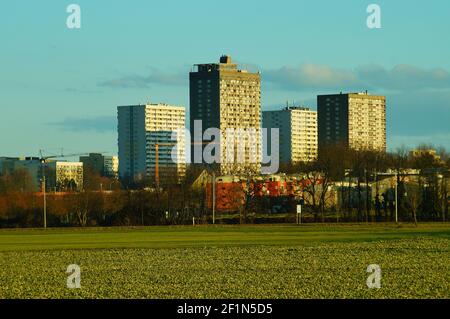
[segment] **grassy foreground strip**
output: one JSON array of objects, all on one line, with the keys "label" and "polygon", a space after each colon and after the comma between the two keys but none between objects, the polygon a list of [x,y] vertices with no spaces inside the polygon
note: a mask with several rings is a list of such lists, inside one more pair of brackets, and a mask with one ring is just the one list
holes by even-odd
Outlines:
[{"label": "grassy foreground strip", "polygon": [[291,246],[330,242],[355,242],[399,239],[420,237],[431,237],[450,238],[450,224],[430,224],[416,226],[409,224],[398,225],[388,224],[316,225],[303,225],[299,226],[289,225],[214,226],[190,226],[119,228],[54,229],[42,230],[38,229],[0,230],[0,251],[37,250],[72,249],[144,248],[210,247],[252,245],[287,245]]},{"label": "grassy foreground strip", "polygon": [[[324,225],[278,226],[159,227],[137,228],[24,230],[0,230],[0,298],[261,298],[450,298],[450,228],[448,224],[424,224],[417,227],[410,225]],[[381,289],[369,289],[365,283],[369,274],[365,271],[370,263],[381,266]],[[66,269],[72,263],[81,267],[81,289],[68,289]]]}]

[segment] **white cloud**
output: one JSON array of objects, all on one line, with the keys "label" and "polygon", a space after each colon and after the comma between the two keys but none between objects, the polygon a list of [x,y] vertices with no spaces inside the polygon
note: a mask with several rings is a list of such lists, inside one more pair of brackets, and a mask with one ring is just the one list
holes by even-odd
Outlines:
[{"label": "white cloud", "polygon": [[97,84],[102,87],[119,88],[148,88],[151,84],[172,86],[176,86],[187,85],[188,81],[188,77],[186,72],[169,73],[165,73],[156,68],[152,68],[149,75],[129,75],[114,79],[104,81]]},{"label": "white cloud", "polygon": [[430,69],[428,70],[409,65],[402,64],[396,66],[389,70],[377,65],[369,65],[360,67],[356,69],[356,73],[360,81],[374,87],[390,90],[404,90],[413,89],[417,90],[426,89],[450,89],[450,76],[449,72],[441,68]]},{"label": "white cloud", "polygon": [[450,73],[446,70],[441,68],[429,69],[424,69],[414,66],[403,64],[397,65],[390,70],[376,64],[360,66],[352,70],[335,68],[326,65],[308,64],[304,64],[297,67],[285,66],[275,70],[266,70],[263,74],[263,80],[275,84],[277,89],[309,91],[307,90],[340,90],[344,91],[361,90],[367,89],[372,90],[378,89],[391,90],[407,90],[450,89]]},{"label": "white cloud", "polygon": [[276,70],[267,70],[263,72],[263,80],[277,85],[277,88],[293,90],[326,89],[339,89],[347,87],[352,87],[356,85],[358,81],[356,74],[353,72],[348,70],[332,68],[332,67],[324,65],[308,64],[304,64],[298,67],[293,67],[285,66]]}]

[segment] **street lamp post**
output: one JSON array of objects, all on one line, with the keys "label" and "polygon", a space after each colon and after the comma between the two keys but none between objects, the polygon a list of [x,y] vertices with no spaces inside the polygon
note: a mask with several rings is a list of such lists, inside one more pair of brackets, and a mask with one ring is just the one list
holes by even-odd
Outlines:
[{"label": "street lamp post", "polygon": [[395,178],[396,178],[395,185],[395,222],[398,223],[398,180],[399,176],[398,171],[396,171]]},{"label": "street lamp post", "polygon": [[213,224],[215,224],[215,208],[216,202],[215,204],[216,198],[216,190],[215,192],[216,184],[215,177],[215,173],[213,170],[212,175],[212,206],[213,220]]},{"label": "street lamp post", "polygon": [[[46,181],[45,172],[45,168],[43,168],[43,198],[44,210],[43,208],[44,229],[47,229],[47,209],[46,192]],[[45,161],[44,164],[45,166]]]},{"label": "street lamp post", "polygon": [[46,190],[46,175],[45,173],[46,159],[42,157],[42,152],[40,161],[41,165],[42,182],[42,186],[43,202],[43,223],[44,229],[47,229],[47,209]]}]

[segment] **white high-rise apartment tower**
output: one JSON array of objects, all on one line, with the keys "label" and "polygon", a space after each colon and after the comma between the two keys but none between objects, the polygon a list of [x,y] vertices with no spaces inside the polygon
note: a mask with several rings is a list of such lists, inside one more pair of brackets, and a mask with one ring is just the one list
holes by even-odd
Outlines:
[{"label": "white high-rise apartment tower", "polygon": [[[305,107],[291,106],[281,110],[267,111],[263,111],[263,128],[268,128],[268,135],[269,141],[271,134],[270,129],[275,128],[279,129],[280,139],[280,163],[293,163],[314,161],[317,157],[318,147],[317,112]],[[269,154],[271,152],[270,143],[268,143]]]},{"label": "white high-rise apartment tower", "polygon": [[[118,134],[119,156],[119,176],[123,179],[128,179],[132,181],[138,181],[148,178],[151,182],[155,181],[156,167],[158,163],[159,176],[162,183],[165,181],[171,182],[175,179],[179,179],[184,177],[186,168],[185,151],[185,138],[184,134],[185,122],[185,111],[184,107],[161,104],[149,104],[145,105],[118,106]],[[176,144],[177,146],[175,162],[172,153]],[[175,139],[171,138],[175,135]]]}]

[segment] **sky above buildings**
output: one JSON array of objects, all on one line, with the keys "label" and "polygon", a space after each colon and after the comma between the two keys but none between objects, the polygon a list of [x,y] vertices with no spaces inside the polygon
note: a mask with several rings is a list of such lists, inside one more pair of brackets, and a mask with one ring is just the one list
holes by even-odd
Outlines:
[{"label": "sky above buildings", "polygon": [[[221,54],[228,54],[244,68],[262,71],[262,110],[281,108],[288,101],[316,107],[316,94],[363,91],[387,96],[387,120],[388,148],[392,150],[401,146],[412,147],[419,143],[432,143],[450,148],[450,2],[446,0],[421,1],[341,0],[290,1],[234,0],[176,0],[168,1],[136,0],[124,1],[104,0],[38,1],[2,1],[0,12],[0,155],[14,156],[37,155],[40,148],[56,154],[62,147],[65,153],[102,152],[117,153],[116,106],[152,102],[162,102],[189,107],[188,74],[193,64],[217,62]],[[381,6],[382,29],[368,29],[366,8],[371,2]],[[81,29],[68,29],[66,8],[72,2],[81,6]]]}]

